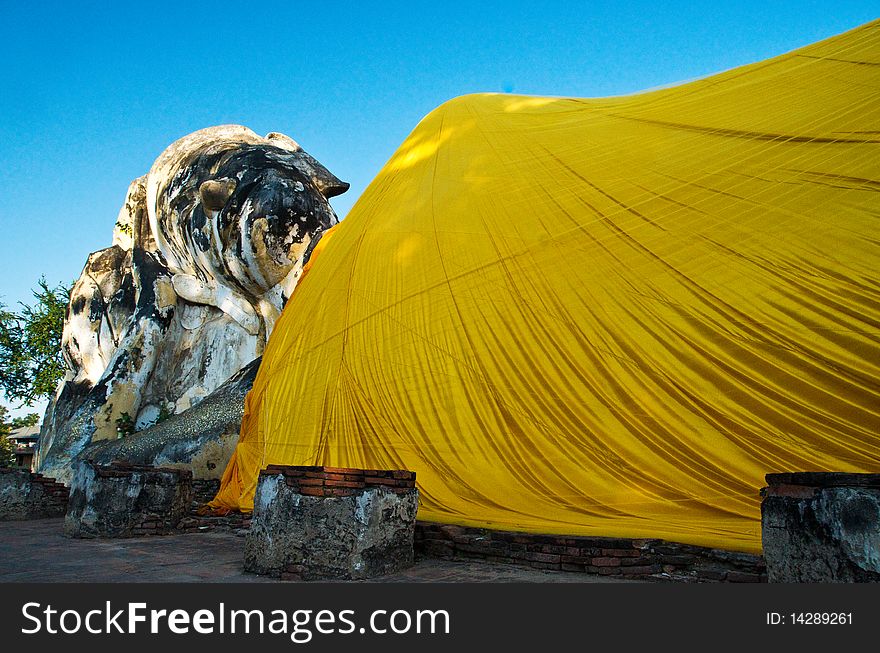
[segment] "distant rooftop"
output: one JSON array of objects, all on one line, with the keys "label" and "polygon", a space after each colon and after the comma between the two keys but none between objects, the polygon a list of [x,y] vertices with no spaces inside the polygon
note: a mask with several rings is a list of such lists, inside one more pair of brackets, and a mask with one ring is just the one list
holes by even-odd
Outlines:
[{"label": "distant rooftop", "polygon": [[34,440],[38,439],[40,431],[40,426],[38,425],[13,429],[7,437],[8,439],[15,440]]}]

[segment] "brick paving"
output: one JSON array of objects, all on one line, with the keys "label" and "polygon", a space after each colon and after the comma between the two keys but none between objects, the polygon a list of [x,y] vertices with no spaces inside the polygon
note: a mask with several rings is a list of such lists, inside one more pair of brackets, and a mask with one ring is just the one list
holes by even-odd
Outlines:
[{"label": "brick paving", "polygon": [[[63,518],[0,523],[0,582],[281,582],[243,572],[243,537],[230,532],[218,531],[138,538],[81,540],[67,538],[62,533]],[[548,571],[475,561],[452,561],[425,557],[417,560],[415,566],[405,571],[376,579],[382,582],[510,582],[619,583],[632,581],[572,572]]]}]

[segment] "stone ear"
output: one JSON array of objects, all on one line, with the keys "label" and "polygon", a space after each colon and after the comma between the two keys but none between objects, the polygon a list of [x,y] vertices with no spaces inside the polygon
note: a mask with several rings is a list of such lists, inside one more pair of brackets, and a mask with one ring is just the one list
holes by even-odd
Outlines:
[{"label": "stone ear", "polygon": [[221,210],[224,206],[236,188],[236,183],[235,179],[223,178],[216,180],[209,180],[202,183],[199,187],[198,191],[203,209],[207,212],[212,212]]}]

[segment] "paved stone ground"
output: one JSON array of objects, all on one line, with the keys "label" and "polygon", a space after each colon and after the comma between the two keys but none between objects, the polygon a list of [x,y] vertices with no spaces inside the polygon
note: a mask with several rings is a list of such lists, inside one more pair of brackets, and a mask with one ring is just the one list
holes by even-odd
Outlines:
[{"label": "paved stone ground", "polygon": [[[228,532],[212,532],[125,539],[97,540],[80,540],[67,538],[62,533],[63,518],[0,523],[0,582],[280,582],[244,572],[242,568],[244,538]],[[384,582],[514,582],[617,583],[633,581],[569,572],[547,571],[474,561],[449,561],[422,557],[411,569],[379,579]]]}]

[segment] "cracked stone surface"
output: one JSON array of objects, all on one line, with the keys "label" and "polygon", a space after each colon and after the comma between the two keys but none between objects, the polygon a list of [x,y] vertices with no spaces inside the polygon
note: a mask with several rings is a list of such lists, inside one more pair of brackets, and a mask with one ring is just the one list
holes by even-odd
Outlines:
[{"label": "cracked stone surface", "polygon": [[[822,476],[811,486],[805,473],[798,483],[775,486],[771,484],[762,503],[762,536],[764,553],[770,582],[880,582],[880,482],[877,487],[852,485],[839,487],[821,487]],[[866,477],[879,475],[839,475],[833,481],[847,483],[846,477]],[[865,483],[863,479],[855,478],[853,482]]]},{"label": "cracked stone surface", "polygon": [[192,501],[191,474],[187,472],[149,468],[118,471],[111,468],[97,466],[90,462],[83,461],[77,463],[71,487],[70,498],[64,526],[65,533],[72,538],[125,537],[152,534],[166,534],[172,531],[188,512]]},{"label": "cracked stone surface", "polygon": [[245,547],[245,568],[251,572],[279,577],[286,572],[306,580],[321,579],[365,579],[397,571],[412,565],[414,528],[418,502],[418,491],[413,489],[401,494],[382,488],[368,488],[352,496],[336,497],[316,497],[303,495],[286,484],[283,475],[265,475],[260,478],[255,497],[255,508]]},{"label": "cracked stone surface", "polygon": [[64,516],[67,505],[66,493],[62,496],[53,496],[51,488],[52,479],[39,479],[27,470],[21,469],[0,469],[0,521],[37,519]]}]

